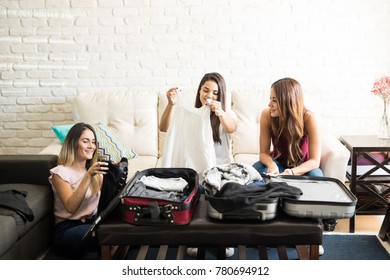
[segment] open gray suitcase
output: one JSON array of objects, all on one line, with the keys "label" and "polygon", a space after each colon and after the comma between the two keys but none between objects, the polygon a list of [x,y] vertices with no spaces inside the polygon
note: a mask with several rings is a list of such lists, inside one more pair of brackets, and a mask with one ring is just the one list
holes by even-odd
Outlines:
[{"label": "open gray suitcase", "polygon": [[284,197],[269,199],[265,201],[258,200],[253,205],[232,211],[218,211],[208,202],[208,216],[215,219],[224,220],[240,219],[241,220],[255,220],[264,221],[272,219],[276,216],[278,211],[283,211],[289,215],[297,217],[326,218],[349,218],[354,215],[357,199],[346,187],[343,183],[336,179],[327,177],[293,176],[280,176],[276,177],[269,177],[265,178],[265,183],[276,182],[283,182],[302,191],[301,196],[293,198],[291,197]]},{"label": "open gray suitcase", "polygon": [[273,181],[282,181],[287,183],[288,185],[297,187],[302,190],[302,194],[298,199],[286,198],[282,198],[282,208],[284,212],[292,216],[301,217],[326,218],[350,218],[354,215],[357,201],[357,199],[347,187],[340,181],[336,179],[327,177],[294,176],[279,176],[281,177],[272,178]]}]

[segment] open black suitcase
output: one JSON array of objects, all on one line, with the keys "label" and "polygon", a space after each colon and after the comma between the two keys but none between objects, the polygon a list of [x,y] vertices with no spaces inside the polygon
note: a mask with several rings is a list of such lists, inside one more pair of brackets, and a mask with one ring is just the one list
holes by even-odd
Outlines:
[{"label": "open black suitcase", "polygon": [[[273,219],[276,215],[279,202],[279,198],[275,197],[266,199],[260,198],[254,198],[254,194],[250,192],[245,194],[241,193],[227,197],[221,194],[227,187],[236,187],[238,191],[241,187],[247,189],[253,188],[256,194],[256,190],[263,191],[266,186],[243,186],[243,185],[227,183],[220,189],[222,191],[212,196],[206,189],[205,195],[207,202],[207,213],[210,218],[221,220],[257,220],[264,221]],[[253,197],[247,198],[248,195]]]},{"label": "open black suitcase", "polygon": [[[190,168],[150,168],[136,173],[123,190],[120,199],[122,218],[124,222],[138,225],[157,224],[182,225],[190,223],[194,210],[198,202],[200,196],[198,175],[196,171]],[[188,184],[180,194],[180,198],[162,198],[145,195],[141,196],[133,194],[136,185],[144,176],[149,177],[151,176],[160,179],[175,179],[173,178],[184,179]]]},{"label": "open black suitcase", "polygon": [[[231,209],[222,207],[216,204],[215,199],[206,193],[206,199],[208,199],[208,216],[215,219],[226,220],[255,220],[264,221],[272,219],[277,215],[278,211],[283,211],[289,215],[297,217],[328,218],[349,218],[354,215],[357,199],[342,182],[336,179],[327,177],[293,176],[279,176],[275,177],[268,177],[264,178],[265,186],[271,183],[278,187],[277,183],[284,183],[295,191],[290,194],[283,193],[279,198],[277,191],[273,196],[269,196],[264,199],[264,195],[248,198],[255,203],[247,202],[248,206]],[[296,192],[300,190],[300,195]],[[247,188],[249,186],[241,186]]]}]

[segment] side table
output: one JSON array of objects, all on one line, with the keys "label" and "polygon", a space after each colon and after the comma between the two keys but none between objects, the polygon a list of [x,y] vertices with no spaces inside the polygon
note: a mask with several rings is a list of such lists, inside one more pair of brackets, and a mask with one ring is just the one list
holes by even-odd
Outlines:
[{"label": "side table", "polygon": [[[390,183],[390,157],[386,158],[381,162],[370,153],[377,152],[390,152],[390,140],[383,140],[374,135],[346,135],[339,138],[340,142],[345,145],[351,153],[351,164],[347,171],[346,176],[350,183],[349,185],[352,193],[355,194],[359,201],[358,194],[364,193],[370,196],[372,200],[357,208],[354,216],[350,218],[349,230],[352,234],[355,230],[355,215],[361,214],[370,215],[381,215],[385,213],[386,207],[379,209],[374,209],[371,207],[374,203],[380,201],[389,208],[389,201],[385,198],[390,192],[390,186],[383,190],[379,190],[372,186],[376,185]],[[357,161],[359,156],[362,156],[369,161],[371,165],[358,166]]]},{"label": "side table", "polygon": [[383,241],[387,241],[390,245],[390,207],[388,207],[386,214],[381,227],[378,235],[381,239]]}]

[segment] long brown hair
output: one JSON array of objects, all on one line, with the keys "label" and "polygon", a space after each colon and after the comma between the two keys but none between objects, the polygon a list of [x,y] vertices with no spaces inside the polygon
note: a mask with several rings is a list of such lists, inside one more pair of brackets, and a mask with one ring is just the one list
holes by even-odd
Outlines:
[{"label": "long brown hair", "polygon": [[[76,123],[69,131],[65,139],[60,152],[58,160],[58,165],[71,166],[75,161],[78,147],[78,143],[82,133],[88,129],[92,131],[94,135],[96,142],[97,140],[96,133],[94,129],[91,125],[84,123]],[[97,175],[91,177],[92,182],[91,186],[92,185],[91,189],[93,194],[96,196],[100,188],[99,183],[99,179]],[[84,167],[88,170],[98,159],[97,148],[93,154],[92,159],[86,161],[86,166]]]},{"label": "long brown hair", "polygon": [[[275,140],[274,147],[279,142],[282,136],[287,142],[288,147],[287,164],[289,167],[298,165],[302,159],[303,155],[300,146],[300,142],[305,134],[304,121],[304,114],[306,110],[304,105],[303,94],[301,86],[297,81],[291,78],[283,78],[273,83],[271,87],[274,90],[279,109],[279,116],[271,119],[271,127]],[[276,150],[276,157],[280,156],[280,151]]]},{"label": "long brown hair", "polygon": [[[203,85],[208,81],[214,81],[218,86],[218,92],[217,99],[221,104],[222,109],[225,110],[226,96],[226,84],[224,79],[223,76],[216,72],[212,72],[204,75],[204,77],[202,78],[198,87],[195,103],[195,107],[198,108],[202,107],[202,104],[200,98],[200,92]],[[214,142],[219,143],[221,143],[221,139],[219,133],[220,120],[218,116],[217,117],[213,111],[210,115],[210,119],[213,133],[213,138]]]}]

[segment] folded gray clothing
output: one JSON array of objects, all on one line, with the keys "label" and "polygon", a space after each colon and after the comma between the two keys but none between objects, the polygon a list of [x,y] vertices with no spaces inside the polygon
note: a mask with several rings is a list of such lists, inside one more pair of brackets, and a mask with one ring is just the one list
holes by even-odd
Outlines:
[{"label": "folded gray clothing", "polygon": [[232,182],[237,183],[243,185],[247,185],[255,181],[261,181],[262,179],[261,175],[251,166],[246,164],[236,163],[230,163],[226,164],[222,164],[212,168],[206,171],[205,174],[204,187],[212,193],[218,192],[225,183]]},{"label": "folded gray clothing", "polygon": [[156,199],[160,199],[174,201],[181,201],[180,197],[177,196],[178,192],[169,192],[156,190],[147,188],[145,184],[141,181],[137,181],[131,189],[128,195],[132,196],[150,198]]},{"label": "folded gray clothing", "polygon": [[188,182],[182,178],[181,177],[175,178],[161,178],[154,176],[142,176],[139,180],[145,184],[147,186],[158,190],[167,191],[171,191],[182,192],[188,184]]}]

